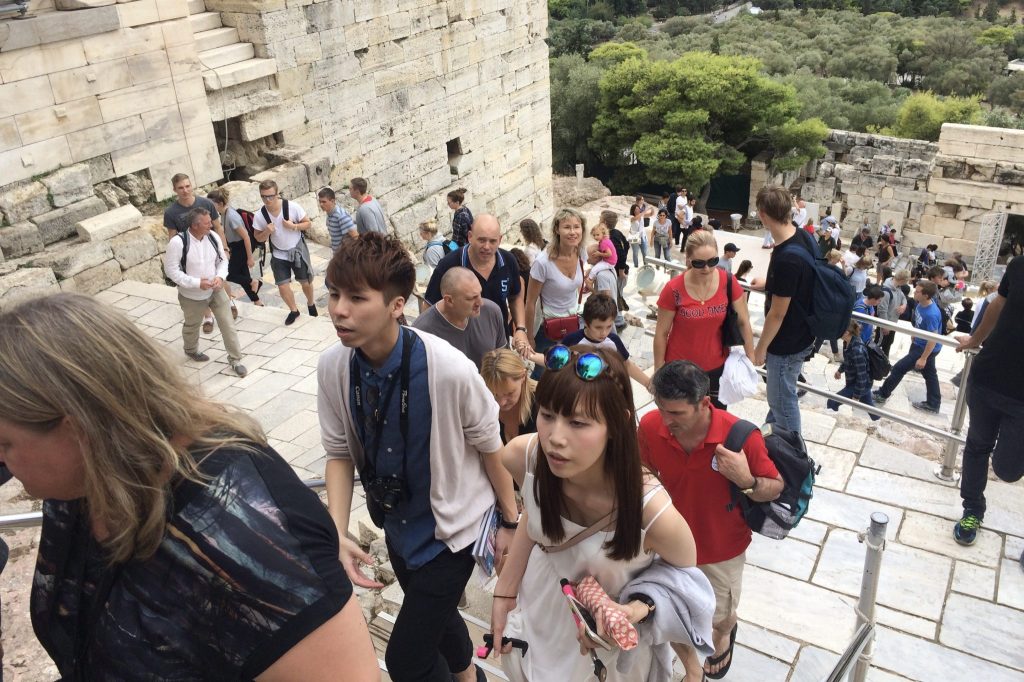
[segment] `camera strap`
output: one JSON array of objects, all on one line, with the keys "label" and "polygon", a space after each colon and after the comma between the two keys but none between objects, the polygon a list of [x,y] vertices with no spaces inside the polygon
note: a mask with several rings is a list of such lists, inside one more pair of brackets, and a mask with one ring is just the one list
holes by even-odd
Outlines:
[{"label": "camera strap", "polygon": [[[406,476],[406,446],[408,442],[408,415],[411,354],[417,336],[404,326],[401,330],[403,342],[400,376],[400,430],[403,442],[402,457],[402,475]],[[382,394],[375,413],[375,430],[372,450],[364,448],[366,454],[365,461],[369,466],[370,470],[364,480],[376,477],[376,467],[384,421],[383,416],[390,404],[396,384],[392,380],[389,384],[386,394]],[[353,396],[357,421],[365,426],[365,419],[363,403],[364,389],[361,375],[355,355],[353,354],[349,373],[354,379]]]}]

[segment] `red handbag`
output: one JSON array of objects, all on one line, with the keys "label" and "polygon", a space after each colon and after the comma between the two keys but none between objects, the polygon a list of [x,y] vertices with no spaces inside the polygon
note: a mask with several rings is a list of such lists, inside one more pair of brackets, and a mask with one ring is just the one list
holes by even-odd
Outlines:
[{"label": "red handbag", "polygon": [[[543,324],[544,333],[547,338],[553,341],[559,342],[569,334],[579,330],[581,328],[579,314],[572,314],[574,315],[544,319]],[[581,285],[578,297],[577,310],[582,299],[584,285]],[[581,273],[583,270],[582,257],[579,262]],[[543,310],[543,299],[541,294],[540,298],[542,310]]]}]

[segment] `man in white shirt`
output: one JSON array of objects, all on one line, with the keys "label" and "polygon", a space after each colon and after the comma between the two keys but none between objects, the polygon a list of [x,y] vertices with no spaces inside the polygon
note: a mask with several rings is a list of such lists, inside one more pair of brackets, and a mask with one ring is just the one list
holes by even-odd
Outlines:
[{"label": "man in white shirt", "polygon": [[210,212],[203,208],[193,208],[188,215],[188,228],[169,240],[163,259],[166,276],[178,286],[178,299],[184,318],[182,333],[185,354],[194,361],[206,362],[210,358],[198,349],[199,330],[205,311],[209,306],[217,320],[228,356],[230,366],[239,377],[246,377],[247,369],[240,364],[241,352],[230,308],[230,303],[225,287],[225,279],[228,273],[228,262],[220,242],[211,232],[213,223]]},{"label": "man in white shirt", "polygon": [[272,246],[271,268],[281,297],[290,310],[285,320],[285,325],[291,325],[300,316],[290,284],[293,276],[300,284],[307,301],[308,314],[313,317],[317,316],[312,284],[312,268],[308,248],[302,235],[312,224],[302,207],[293,202],[282,201],[276,182],[267,179],[259,184],[260,196],[265,206],[254,215],[253,228],[257,241],[262,242],[270,241]]},{"label": "man in white shirt", "polygon": [[808,214],[805,201],[801,199],[797,199],[794,204],[792,211],[792,220],[798,229],[803,229],[806,224]]}]

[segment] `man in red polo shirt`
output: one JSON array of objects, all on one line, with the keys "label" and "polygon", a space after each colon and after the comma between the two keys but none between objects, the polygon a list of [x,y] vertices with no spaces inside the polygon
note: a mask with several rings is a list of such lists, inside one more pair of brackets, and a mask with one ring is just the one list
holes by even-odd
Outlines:
[{"label": "man in red polo shirt", "polygon": [[738,418],[713,406],[709,394],[710,382],[706,373],[690,361],[673,361],[662,366],[654,375],[650,386],[659,411],[646,414],[641,420],[638,435],[643,463],[657,473],[677,508],[690,526],[696,542],[698,567],[708,577],[716,596],[716,609],[713,620],[715,655],[705,661],[703,671],[695,650],[682,644],[674,646],[689,679],[721,679],[731,665],[746,548],[751,541],[751,532],[737,504],[730,507],[733,483],[752,500],[758,502],[775,500],[783,490],[783,480],[768,455],[762,435],[756,430],[749,436],[740,453],[727,450],[722,444]]}]

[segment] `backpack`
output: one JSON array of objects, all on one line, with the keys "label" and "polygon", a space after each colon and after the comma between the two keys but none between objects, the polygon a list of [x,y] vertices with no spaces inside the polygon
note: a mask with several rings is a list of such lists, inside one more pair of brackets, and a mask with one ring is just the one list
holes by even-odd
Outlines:
[{"label": "backpack", "polygon": [[[282,199],[282,214],[283,219],[288,220],[290,219],[289,208],[289,203],[287,199]],[[266,206],[261,208],[261,213],[265,221],[268,225],[272,223],[272,218]],[[305,242],[305,233],[299,230],[300,239]],[[265,250],[265,241],[263,244]],[[255,231],[250,234],[254,235]]]},{"label": "backpack", "polygon": [[878,381],[883,380],[891,373],[891,364],[889,359],[878,345],[872,342],[866,344],[869,367],[869,371],[872,381]]},{"label": "backpack", "polygon": [[266,255],[266,243],[257,241],[253,224],[255,214],[250,211],[241,208],[235,209],[241,219],[244,226],[247,232],[254,257],[256,256],[256,250],[260,251],[258,261],[262,269],[265,263]]},{"label": "backpack", "polygon": [[952,307],[942,304],[937,300],[934,302],[938,305],[940,314],[940,329],[937,333],[941,335],[947,335],[955,330],[955,323],[953,323],[952,311]]},{"label": "backpack", "polygon": [[[175,238],[180,238],[182,242],[182,253],[180,261],[180,268],[182,272],[186,272],[186,263],[189,247],[189,240],[187,237],[187,230],[176,233]],[[207,237],[213,245],[217,253],[216,263],[220,263],[223,258],[223,252],[213,231],[212,230],[208,233]],[[166,282],[170,286],[178,286],[168,278],[164,277]]]},{"label": "backpack", "polygon": [[628,265],[625,265],[629,250],[629,244],[627,238],[617,229],[611,229],[609,232],[609,237],[615,248],[618,260],[618,264],[616,269],[623,269],[628,272]]},{"label": "backpack", "polygon": [[811,263],[813,272],[812,299],[810,309],[803,311],[812,332],[816,338],[828,340],[837,340],[845,333],[849,325],[856,296],[846,276],[835,267],[830,265],[823,259],[819,257],[817,248],[803,230],[797,230],[804,248],[795,247],[794,251],[801,254]]},{"label": "backpack", "polygon": [[[784,486],[778,498],[770,502],[755,502],[741,492],[735,484],[731,485],[732,499],[727,508],[729,512],[738,504],[745,520],[752,531],[774,539],[783,539],[800,521],[806,513],[813,494],[813,486],[820,467],[808,455],[805,443],[800,434],[778,428],[771,424],[765,424],[761,429],[769,456],[783,478]],[[731,428],[723,445],[729,450],[740,452],[748,437],[759,428],[749,421],[739,420]]]}]

